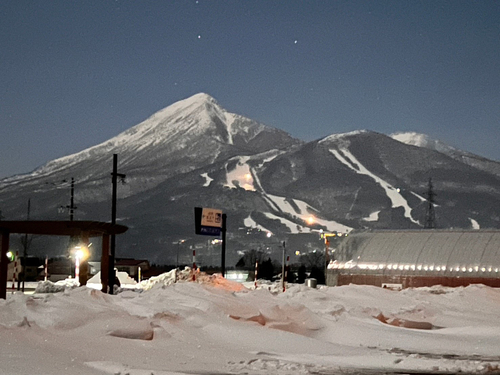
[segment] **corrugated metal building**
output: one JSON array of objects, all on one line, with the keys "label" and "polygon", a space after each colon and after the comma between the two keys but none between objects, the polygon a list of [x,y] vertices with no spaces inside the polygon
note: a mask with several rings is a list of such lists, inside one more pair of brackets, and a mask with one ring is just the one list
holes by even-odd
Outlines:
[{"label": "corrugated metal building", "polygon": [[500,231],[496,230],[374,230],[372,231],[354,231],[338,243],[332,255],[335,260],[330,262],[327,269],[327,285],[364,284],[405,288],[437,285],[452,286],[463,286],[479,283],[500,288]]}]

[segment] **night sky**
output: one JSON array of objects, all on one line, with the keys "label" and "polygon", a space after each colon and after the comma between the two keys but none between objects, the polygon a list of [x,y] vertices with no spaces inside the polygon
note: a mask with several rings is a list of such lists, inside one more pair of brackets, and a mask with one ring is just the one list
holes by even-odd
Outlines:
[{"label": "night sky", "polygon": [[366,128],[386,134],[399,131],[412,131],[427,134],[452,146],[500,161],[500,1],[364,1],[228,0],[152,1],[56,0],[46,1],[0,0],[0,177],[28,172],[50,160],[77,152],[102,142],[135,125],[166,106],[199,92],[209,93],[226,109],[288,132],[293,136],[308,141],[331,134]]}]

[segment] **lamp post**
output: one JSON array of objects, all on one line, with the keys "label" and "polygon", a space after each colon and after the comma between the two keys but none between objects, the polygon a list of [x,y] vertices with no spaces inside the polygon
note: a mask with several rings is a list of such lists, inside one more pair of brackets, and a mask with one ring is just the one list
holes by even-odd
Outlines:
[{"label": "lamp post", "polygon": [[281,282],[282,291],[285,291],[285,262],[286,250],[285,241],[282,242],[283,250],[282,268],[282,284]]},{"label": "lamp post", "polygon": [[[81,264],[85,262],[89,256],[89,250],[87,246],[83,246],[82,245],[78,246],[75,246],[74,250],[75,264],[75,279],[79,284],[80,282],[80,268]],[[86,263],[82,266],[83,270],[85,279],[85,284],[87,275],[85,274],[89,271],[87,270]]]},{"label": "lamp post", "polygon": [[79,250],[77,250],[75,254],[75,279],[78,284],[79,282],[80,264],[81,251]]}]

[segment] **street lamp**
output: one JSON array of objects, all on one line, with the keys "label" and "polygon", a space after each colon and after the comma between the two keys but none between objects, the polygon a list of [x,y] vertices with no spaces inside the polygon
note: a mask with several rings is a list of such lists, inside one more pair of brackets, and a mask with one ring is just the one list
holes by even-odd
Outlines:
[{"label": "street lamp", "polygon": [[77,246],[74,248],[75,266],[75,279],[79,284],[80,280],[80,263],[84,261],[88,258],[89,254],[89,252],[88,247],[84,246]]}]

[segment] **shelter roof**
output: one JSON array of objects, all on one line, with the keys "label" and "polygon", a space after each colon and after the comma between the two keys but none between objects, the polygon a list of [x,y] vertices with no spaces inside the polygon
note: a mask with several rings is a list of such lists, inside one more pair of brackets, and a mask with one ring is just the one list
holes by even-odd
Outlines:
[{"label": "shelter roof", "polygon": [[0,221],[0,230],[6,230],[12,233],[34,234],[47,235],[70,236],[78,236],[84,234],[84,233],[90,237],[94,237],[101,236],[106,234],[113,235],[124,233],[129,228],[123,225],[94,221]]}]

